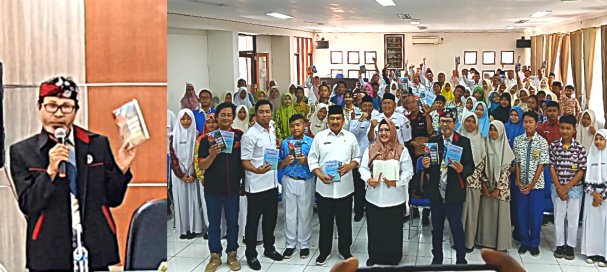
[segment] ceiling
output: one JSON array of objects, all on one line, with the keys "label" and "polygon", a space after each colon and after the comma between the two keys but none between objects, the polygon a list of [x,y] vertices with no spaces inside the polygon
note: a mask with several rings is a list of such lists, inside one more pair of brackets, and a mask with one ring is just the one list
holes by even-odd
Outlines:
[{"label": "ceiling", "polygon": [[[409,24],[409,20],[400,19],[396,14],[410,14],[413,19],[419,19],[422,26],[426,26],[428,31],[510,31],[519,32],[544,25],[559,24],[598,17],[607,14],[607,0],[583,0],[571,1],[549,0],[394,0],[397,6],[383,7],[374,0],[335,0],[329,1],[315,0],[168,0],[168,12],[220,19],[315,32],[421,32],[416,25]],[[277,12],[293,16],[293,19],[283,20],[264,15],[268,12]],[[539,18],[529,18],[532,13],[544,10],[553,11],[549,15]],[[519,20],[530,20],[521,24],[515,24]]]}]

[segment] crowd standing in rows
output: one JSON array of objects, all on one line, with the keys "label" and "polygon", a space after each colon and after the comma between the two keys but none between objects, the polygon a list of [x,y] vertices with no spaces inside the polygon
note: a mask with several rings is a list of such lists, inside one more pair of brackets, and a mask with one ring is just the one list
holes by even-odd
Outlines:
[{"label": "crowd standing in rows", "polygon": [[[554,257],[573,260],[577,242],[578,222],[582,221],[581,252],[588,262],[604,267],[607,250],[607,212],[602,204],[607,195],[607,167],[606,130],[597,128],[594,112],[588,109],[583,111],[573,95],[575,88],[555,80],[553,74],[546,78],[542,69],[535,75],[524,65],[521,70],[497,70],[494,76],[482,75],[474,69],[460,69],[457,64],[450,79],[440,72],[437,81],[425,61],[418,67],[408,65],[403,75],[387,66],[369,79],[360,78],[350,90],[344,80],[330,86],[309,70],[305,86],[291,84],[286,91],[272,81],[269,90],[251,90],[243,78],[237,82],[238,91],[226,93],[222,103],[213,103],[213,93],[205,88],[197,94],[192,84],[186,83],[186,93],[181,101],[182,109],[176,116],[169,111],[170,185],[177,229],[182,240],[204,235],[207,239],[211,257],[205,271],[214,271],[221,265],[222,237],[227,239],[227,263],[233,271],[241,269],[236,252],[241,237],[244,241],[247,265],[254,270],[261,270],[256,246],[263,242],[263,255],[276,261],[294,257],[297,247],[300,259],[310,257],[312,217],[317,208],[320,226],[316,264],[323,265],[331,255],[335,223],[337,227],[339,257],[351,258],[352,221],[367,220],[369,265],[398,265],[403,255],[403,223],[410,218],[421,217],[424,225],[432,224],[432,264],[443,264],[443,223],[448,220],[457,264],[466,264],[466,254],[481,246],[506,251],[517,241],[519,254],[539,255],[540,234],[547,202],[551,200],[554,207],[555,248]],[[277,221],[279,198],[284,203],[286,248],[282,253],[276,252],[274,232]],[[430,200],[429,210],[409,210],[407,205],[412,198]],[[214,139],[217,130],[230,133],[229,152]],[[277,165],[268,164],[268,154],[278,154]],[[446,153],[461,148],[459,161]],[[437,159],[427,150],[435,143]]]}]

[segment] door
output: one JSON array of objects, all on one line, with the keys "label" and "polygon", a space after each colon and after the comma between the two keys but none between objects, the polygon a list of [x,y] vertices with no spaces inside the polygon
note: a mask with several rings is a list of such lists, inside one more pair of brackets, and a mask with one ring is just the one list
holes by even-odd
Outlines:
[{"label": "door", "polygon": [[256,67],[257,84],[258,84],[257,88],[263,90],[268,90],[270,81],[270,58],[269,53],[256,53]]}]

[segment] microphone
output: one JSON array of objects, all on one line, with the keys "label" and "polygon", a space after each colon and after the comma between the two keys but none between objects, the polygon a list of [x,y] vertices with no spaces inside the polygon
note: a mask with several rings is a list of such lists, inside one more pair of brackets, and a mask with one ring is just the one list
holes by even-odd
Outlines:
[{"label": "microphone", "polygon": [[[60,128],[55,129],[54,135],[57,140],[58,144],[65,144],[67,133],[65,129],[65,128],[60,127]],[[66,163],[67,162],[63,161],[59,163],[59,171],[58,173],[60,178],[64,178],[67,176],[66,171]]]}]

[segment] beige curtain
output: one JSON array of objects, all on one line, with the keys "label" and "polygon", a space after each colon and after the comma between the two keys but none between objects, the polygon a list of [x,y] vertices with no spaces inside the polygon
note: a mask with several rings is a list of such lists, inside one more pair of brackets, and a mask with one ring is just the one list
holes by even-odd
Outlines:
[{"label": "beige curtain", "polygon": [[[550,71],[550,60],[552,59],[552,55],[553,37],[559,34],[545,34],[544,37],[544,60],[548,61],[547,62],[547,64],[544,75],[547,78]],[[540,63],[540,70],[541,68],[541,61]]]},{"label": "beige curtain", "polygon": [[588,28],[582,30],[583,36],[584,73],[584,77],[586,100],[586,109],[590,98],[592,89],[593,73],[594,66],[595,52],[597,33],[598,28]]},{"label": "beige curtain", "polygon": [[573,83],[575,87],[576,97],[581,105],[582,101],[581,99],[582,97],[582,49],[582,30],[578,30],[571,33],[571,64],[573,79]]},{"label": "beige curtain", "polygon": [[570,35],[569,33],[562,35],[562,38],[559,59],[560,64],[559,71],[559,80],[565,84],[569,84],[569,82],[564,82],[567,80],[569,69],[570,47]]},{"label": "beige curtain", "polygon": [[537,37],[536,58],[535,69],[532,70],[532,74],[537,75],[538,75],[537,70],[542,68],[541,67],[542,63],[545,58],[544,55],[544,50],[545,44],[544,37],[540,35],[540,36]]},{"label": "beige curtain", "polygon": [[561,43],[563,36],[563,34],[553,34],[551,44],[551,51],[549,59],[548,57],[547,73],[554,73],[555,69],[558,52],[560,48]]},{"label": "beige curtain", "polygon": [[[601,28],[601,52],[604,52],[601,54],[602,68],[602,74],[603,96],[603,101],[604,99],[603,106],[606,119],[607,117],[607,54],[603,53],[607,51],[607,25],[603,25]],[[607,128],[607,122],[605,122],[605,128]]]},{"label": "beige curtain", "polygon": [[[0,5],[0,58],[4,66],[4,84],[9,85],[4,91],[4,107],[6,135],[5,144],[7,148],[14,143],[41,131],[41,126],[38,120],[36,103],[38,91],[37,86],[43,81],[55,75],[71,75],[77,83],[85,83],[84,0],[48,1],[26,0],[1,0]],[[25,219],[19,210],[12,183],[6,170],[8,166],[0,170],[0,262],[9,271],[25,271],[25,242],[26,228]],[[76,122],[84,124],[86,119],[86,88],[82,88],[80,98],[81,108]],[[7,161],[11,162],[7,154]]]},{"label": "beige curtain", "polygon": [[531,60],[530,67],[531,71],[534,71],[536,67],[536,60],[537,58],[536,53],[536,49],[538,46],[538,36],[531,36]]}]

